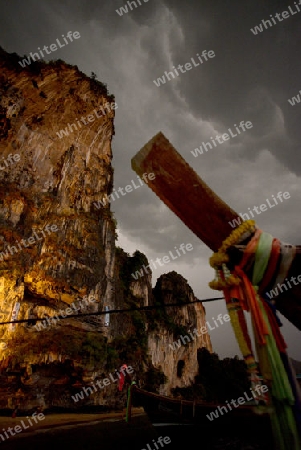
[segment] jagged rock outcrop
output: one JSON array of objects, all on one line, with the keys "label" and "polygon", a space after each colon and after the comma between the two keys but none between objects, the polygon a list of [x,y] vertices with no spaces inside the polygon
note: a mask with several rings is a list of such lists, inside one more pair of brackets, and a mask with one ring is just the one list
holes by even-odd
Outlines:
[{"label": "jagged rock outcrop", "polygon": [[[9,55],[0,48],[0,322],[47,317],[47,322],[34,322],[0,326],[0,409],[12,408],[18,403],[21,409],[29,409],[40,405],[45,408],[56,407],[80,407],[84,405],[100,405],[114,407],[123,405],[125,393],[120,395],[114,382],[75,403],[71,395],[107,376],[123,363],[134,366],[136,377],[142,385],[148,386],[155,373],[157,377],[156,385],[168,393],[173,386],[183,386],[193,379],[197,363],[196,348],[204,345],[211,348],[209,339],[198,340],[173,352],[168,348],[182,326],[199,327],[206,321],[202,305],[184,307],[181,311],[173,309],[174,322],[167,320],[165,314],[140,312],[110,315],[108,327],[102,314],[59,320],[63,314],[98,312],[105,308],[116,309],[144,306],[157,301],[165,303],[177,296],[176,291],[181,287],[186,302],[195,298],[185,280],[160,279],[160,291],[151,289],[151,275],[146,275],[136,280],[130,275],[148,259],[138,251],[131,257],[115,246],[116,224],[111,212],[109,203],[100,204],[113,190],[113,176],[111,143],[114,132],[114,97],[108,94],[105,85],[84,75],[78,69],[61,61],[46,63],[38,61],[22,69],[18,63],[20,59],[16,54]],[[176,375],[176,368],[180,358],[185,364],[181,380]],[[163,373],[168,377],[167,385],[162,387]],[[156,328],[155,323],[161,324],[160,332]]]},{"label": "jagged rock outcrop", "polygon": [[[167,382],[160,386],[160,393],[167,395],[171,395],[173,388],[190,386],[194,382],[194,378],[198,373],[197,350],[203,347],[207,348],[212,353],[212,348],[209,333],[203,333],[205,325],[205,310],[202,303],[196,303],[188,306],[178,307],[166,307],[164,319],[161,323],[166,326],[157,326],[149,335],[149,351],[151,355],[153,366],[160,367],[167,378]],[[154,296],[153,301],[159,304],[188,303],[197,300],[191,288],[183,277],[175,272],[171,272],[161,276],[157,281],[156,285],[153,291]]]}]

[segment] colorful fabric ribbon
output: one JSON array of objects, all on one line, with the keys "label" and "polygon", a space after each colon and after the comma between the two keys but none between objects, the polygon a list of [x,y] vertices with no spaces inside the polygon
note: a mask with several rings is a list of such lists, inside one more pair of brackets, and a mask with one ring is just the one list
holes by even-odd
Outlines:
[{"label": "colorful fabric ribbon", "polygon": [[[270,282],[279,263],[281,243],[269,234],[261,231],[255,225],[254,221],[246,221],[225,240],[217,253],[210,258],[210,263],[216,272],[216,279],[209,285],[214,289],[223,290],[233,329],[239,346],[250,374],[251,385],[256,384],[260,381],[269,386],[269,398],[265,395],[264,400],[266,404],[271,403],[272,407],[270,414],[276,449],[283,450],[301,450],[300,437],[298,433],[301,429],[299,400],[301,399],[291,365],[287,364],[289,360],[286,351],[286,344],[279,329],[277,318],[273,310],[260,294]],[[244,232],[253,230],[253,235],[246,247],[240,263],[231,270],[227,267],[230,260],[227,250],[232,246],[238,243]],[[244,311],[250,311],[255,343],[259,364],[256,362],[246,321]],[[292,261],[293,248],[279,264],[281,276],[288,271],[289,267],[284,267],[284,261]],[[280,276],[276,276],[277,281]]]}]

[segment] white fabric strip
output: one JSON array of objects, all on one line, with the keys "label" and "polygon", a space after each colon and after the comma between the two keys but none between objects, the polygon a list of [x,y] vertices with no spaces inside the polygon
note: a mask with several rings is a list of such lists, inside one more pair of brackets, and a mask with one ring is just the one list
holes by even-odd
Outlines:
[{"label": "white fabric strip", "polygon": [[275,289],[276,286],[284,281],[287,276],[291,266],[296,254],[296,246],[289,244],[284,243],[280,242],[281,248],[281,261],[277,276],[275,281],[272,287],[269,288],[270,290]]}]

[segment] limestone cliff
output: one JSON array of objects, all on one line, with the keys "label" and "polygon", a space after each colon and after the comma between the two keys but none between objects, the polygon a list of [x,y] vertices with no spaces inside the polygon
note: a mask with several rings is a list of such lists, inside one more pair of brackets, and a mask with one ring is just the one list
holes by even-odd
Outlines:
[{"label": "limestone cliff", "polygon": [[[171,280],[167,277],[158,280],[158,287],[152,292],[150,275],[134,280],[131,274],[146,258],[139,251],[132,257],[115,247],[116,225],[108,204],[99,203],[113,190],[113,176],[111,143],[114,132],[114,110],[118,107],[104,85],[80,72],[77,68],[60,61],[46,63],[39,61],[22,69],[18,63],[20,59],[16,54],[9,55],[0,48],[0,321],[33,319],[29,322],[0,326],[0,409],[11,408],[18,403],[22,409],[34,408],[39,404],[45,407],[79,407],[86,405],[120,406],[124,401],[124,394],[120,395],[113,383],[89,396],[77,404],[70,398],[75,393],[112,373],[124,363],[134,366],[135,374],[141,385],[167,392],[174,386],[187,386],[196,372],[196,347],[204,345],[211,349],[209,338],[197,340],[173,352],[167,347],[178,336],[181,326],[198,328],[206,321],[202,305],[185,307],[180,310],[172,309],[174,321],[168,321],[165,314],[139,312],[110,315],[109,325],[103,315],[96,315],[50,320],[54,316],[100,312],[105,308],[118,309],[142,306],[176,299],[179,286],[183,289],[183,299],[187,302],[195,297],[184,279]],[[176,375],[179,359],[185,361],[181,378]],[[34,318],[47,318],[46,322],[34,322]],[[164,386],[163,371],[168,380]]]},{"label": "limestone cliff", "polygon": [[[91,79],[72,67],[60,61],[48,64],[37,62],[24,69],[19,68],[17,55],[8,55],[1,50],[0,111],[2,115],[0,149],[2,160],[0,180],[1,289],[0,293],[1,321],[47,316],[51,317],[75,302],[93,295],[97,301],[81,305],[80,313],[102,310],[104,304],[112,305],[115,246],[115,225],[108,205],[99,209],[93,205],[112,191],[113,178],[111,142],[114,131],[114,109],[105,108],[114,101],[103,84]],[[34,372],[34,365],[57,362],[82,366],[87,364],[81,353],[85,341],[102,335],[103,318],[99,315],[88,318],[66,320],[39,332],[31,325],[2,326],[0,330],[2,342],[2,365],[14,373],[12,388],[22,385],[40,385],[35,394],[55,382],[64,384],[76,380],[76,370],[68,367],[57,367],[55,371]],[[96,110],[94,121],[78,122],[82,117],[86,118]],[[58,135],[61,129],[67,130],[63,136]],[[64,404],[62,397],[57,395],[58,402]],[[50,397],[46,394],[48,405]]]},{"label": "limestone cliff", "polygon": [[[160,386],[160,393],[167,395],[171,395],[171,389],[178,387],[180,388],[189,386],[194,382],[194,378],[198,373],[197,350],[203,347],[207,348],[212,353],[212,348],[209,334],[200,332],[201,328],[205,326],[205,310],[202,303],[196,303],[188,306],[178,307],[166,307],[163,322],[164,327],[158,326],[149,333],[149,351],[151,355],[153,365],[161,368],[168,380],[165,384]],[[153,291],[154,297],[154,301],[159,304],[186,303],[193,302],[197,300],[191,288],[183,277],[175,272],[171,272],[163,275],[159,278]]]}]

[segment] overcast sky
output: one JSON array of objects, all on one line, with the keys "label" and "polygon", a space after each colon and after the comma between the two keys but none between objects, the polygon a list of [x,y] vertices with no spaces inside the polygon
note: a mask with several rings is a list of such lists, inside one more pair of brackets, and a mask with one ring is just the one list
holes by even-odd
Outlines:
[{"label": "overcast sky", "polygon": [[[300,140],[301,134],[300,119],[301,103],[293,106],[288,101],[301,90],[300,52],[301,44],[301,16],[293,1],[263,0],[187,0],[140,0],[141,5],[120,16],[115,10],[126,4],[125,0],[13,0],[6,2],[0,0],[0,45],[7,51],[24,55],[55,42],[69,31],[78,31],[82,37],[49,55],[45,59],[62,59],[89,75],[93,71],[115,96],[118,107],[115,120],[115,135],[112,144],[115,188],[123,187],[137,178],[130,165],[131,159],[142,146],[161,130],[178,151],[206,183],[237,212],[244,212],[265,202],[280,191],[290,193],[291,198],[255,217],[259,227],[286,242],[300,245],[300,185],[301,163]],[[149,260],[162,257],[182,243],[193,245],[193,250],[175,261],[153,271],[153,283],[163,273],[175,270],[185,277],[199,299],[221,295],[207,286],[214,274],[208,263],[211,252],[155,195],[146,185],[111,203],[118,222],[119,245],[130,254],[137,249],[145,253]],[[210,333],[214,350],[222,357],[240,354],[228,322]],[[254,127],[196,157],[190,152],[216,135],[226,133],[228,128],[243,121],[251,121]],[[196,60],[203,50],[214,50],[215,57],[196,67],[157,87],[153,81],[174,67]],[[282,330],[289,347],[288,354],[301,361],[300,332],[284,318]],[[209,322],[220,313],[227,313],[223,300],[204,304]],[[250,30],[271,16],[275,19],[256,35]],[[278,20],[274,14],[289,11],[286,19]]]}]

